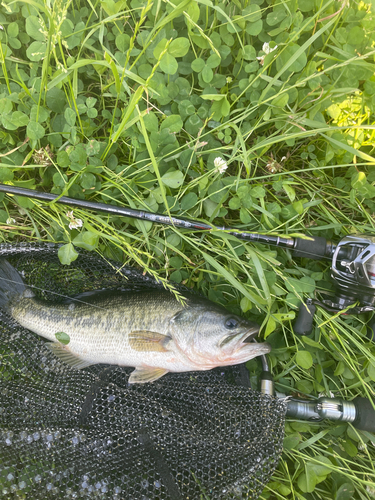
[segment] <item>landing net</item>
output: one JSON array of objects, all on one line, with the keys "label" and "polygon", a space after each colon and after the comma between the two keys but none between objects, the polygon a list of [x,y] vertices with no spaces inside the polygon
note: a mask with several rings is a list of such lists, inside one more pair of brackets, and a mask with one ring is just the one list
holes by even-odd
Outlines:
[{"label": "landing net", "polygon": [[[285,405],[274,398],[250,390],[245,366],[179,374],[168,374],[152,384],[128,385],[129,373],[134,369],[105,365],[97,365],[78,371],[62,363],[46,346],[46,340],[21,327],[5,313],[0,314],[0,499],[64,499],[163,500],[256,499],[274,471],[281,453],[285,419]],[[0,256],[8,259],[40,298],[58,302],[86,291],[101,289],[120,289],[132,290],[163,287],[160,283],[132,268],[122,268],[91,253],[82,251],[78,259],[69,266],[61,266],[57,254],[58,246],[27,244],[23,245],[0,245]]]}]

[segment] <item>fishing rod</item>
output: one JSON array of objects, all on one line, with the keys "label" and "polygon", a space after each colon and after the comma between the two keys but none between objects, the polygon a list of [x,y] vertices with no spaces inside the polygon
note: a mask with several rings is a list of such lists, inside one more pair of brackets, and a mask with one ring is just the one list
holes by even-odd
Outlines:
[{"label": "fishing rod", "polygon": [[318,422],[324,420],[330,420],[337,423],[344,422],[350,423],[359,430],[375,433],[375,412],[373,404],[369,399],[362,397],[358,397],[351,401],[348,401],[341,398],[335,398],[321,397],[317,399],[303,399],[290,396],[275,391],[274,383],[266,355],[261,355],[260,358],[262,365],[262,372],[260,376],[260,392],[267,395],[274,396],[285,401],[287,410],[285,415],[291,419],[304,420],[314,422]]},{"label": "fishing rod", "polygon": [[0,184],[0,191],[9,194],[31,198],[49,202],[54,202],[79,208],[102,212],[118,216],[123,216],[140,220],[172,226],[182,229],[205,231],[219,230],[224,231],[231,235],[243,240],[267,244],[292,250],[295,256],[320,260],[324,258],[331,258],[335,250],[335,245],[331,242],[322,237],[308,237],[308,239],[276,236],[257,233],[241,232],[235,229],[224,227],[211,225],[203,222],[185,218],[165,215],[148,211],[133,209],[129,207],[123,207],[62,196],[55,195],[48,193],[35,191],[30,189]]},{"label": "fishing rod", "polygon": [[[155,213],[65,197],[61,197],[28,189],[0,184],[0,191],[14,195],[23,196],[49,202],[54,202],[76,207],[168,225],[184,229],[209,231],[213,229],[222,230],[243,240],[263,243],[290,249],[295,256],[316,259],[332,258],[331,275],[335,282],[338,293],[332,300],[319,301],[310,299],[300,306],[300,313],[294,326],[294,332],[301,334],[308,334],[312,328],[312,320],[316,305],[319,304],[330,310],[342,310],[352,302],[361,302],[355,308],[357,312],[375,310],[375,238],[364,235],[344,237],[337,245],[322,237],[304,238],[285,238],[257,233],[240,232],[231,228],[214,226],[198,221],[183,218],[171,217]],[[338,422],[350,422],[357,429],[375,433],[375,410],[369,399],[359,397],[350,402],[339,398],[321,398],[314,400],[303,400],[275,392],[274,383],[266,355],[261,355],[262,371],[260,378],[260,389],[263,394],[275,395],[285,401],[287,408],[286,416],[300,420],[317,421],[327,419]]]},{"label": "fishing rod", "polygon": [[335,294],[321,300],[308,298],[305,303],[301,303],[298,316],[294,326],[295,333],[302,335],[307,335],[311,333],[313,326],[313,318],[318,305],[331,312],[340,312],[350,307],[351,314],[356,314],[375,310],[375,237],[364,235],[352,235],[344,237],[340,242],[335,243],[323,237],[283,237],[251,232],[245,232],[223,226],[215,226],[196,220],[172,216],[141,210],[60,196],[19,187],[0,184],[0,192],[49,202],[53,202],[79,208],[102,212],[118,216],[123,216],[141,220],[193,231],[209,231],[216,230],[223,231],[241,240],[265,244],[290,250],[295,257],[302,257],[316,260],[327,259],[331,260],[331,276],[335,284],[336,289]]}]

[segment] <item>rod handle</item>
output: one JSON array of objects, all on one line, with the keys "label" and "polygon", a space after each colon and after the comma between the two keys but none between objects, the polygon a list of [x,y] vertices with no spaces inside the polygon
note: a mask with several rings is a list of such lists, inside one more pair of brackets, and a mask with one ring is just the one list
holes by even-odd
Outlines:
[{"label": "rod handle", "polygon": [[260,378],[260,393],[272,396],[274,395],[274,382],[272,374],[268,371],[262,371]]},{"label": "rod handle", "polygon": [[357,429],[374,433],[375,431],[375,411],[371,402],[368,398],[358,397],[353,400],[356,410],[356,417],[353,422],[353,426]]},{"label": "rod handle", "polygon": [[297,257],[303,257],[315,260],[320,260],[326,257],[331,256],[331,242],[327,241],[327,239],[323,237],[309,237],[309,239],[297,238],[294,239],[294,244],[293,255]]}]

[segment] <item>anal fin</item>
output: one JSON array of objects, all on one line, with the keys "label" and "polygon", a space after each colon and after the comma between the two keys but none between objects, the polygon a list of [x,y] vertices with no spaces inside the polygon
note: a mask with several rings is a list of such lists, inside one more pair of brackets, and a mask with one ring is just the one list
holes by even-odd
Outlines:
[{"label": "anal fin", "polygon": [[73,368],[78,370],[89,366],[97,363],[81,359],[80,357],[74,354],[65,346],[60,343],[56,342],[50,342],[46,344],[48,348],[52,351],[54,355],[58,357],[59,359]]},{"label": "anal fin", "polygon": [[143,367],[137,367],[131,374],[129,378],[129,384],[136,383],[143,383],[152,382],[160,378],[169,371],[163,368]]}]

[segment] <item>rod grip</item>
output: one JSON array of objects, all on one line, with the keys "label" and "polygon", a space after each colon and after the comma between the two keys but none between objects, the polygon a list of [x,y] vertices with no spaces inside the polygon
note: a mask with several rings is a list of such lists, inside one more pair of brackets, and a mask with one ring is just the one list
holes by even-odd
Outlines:
[{"label": "rod grip", "polygon": [[308,299],[306,302],[306,304],[302,302],[299,307],[299,310],[296,321],[294,323],[293,329],[296,334],[301,335],[308,335],[312,333],[313,327],[313,321],[314,315],[316,311],[316,306]]},{"label": "rod grip", "polygon": [[357,429],[374,433],[375,431],[375,411],[371,402],[368,398],[358,397],[353,400],[353,402],[356,408],[356,417],[353,422],[353,426]]},{"label": "rod grip", "polygon": [[295,242],[293,251],[293,255],[297,257],[303,257],[312,259],[317,260],[323,259],[327,255],[328,247],[326,238],[322,237],[309,237],[309,239],[295,238]]}]

